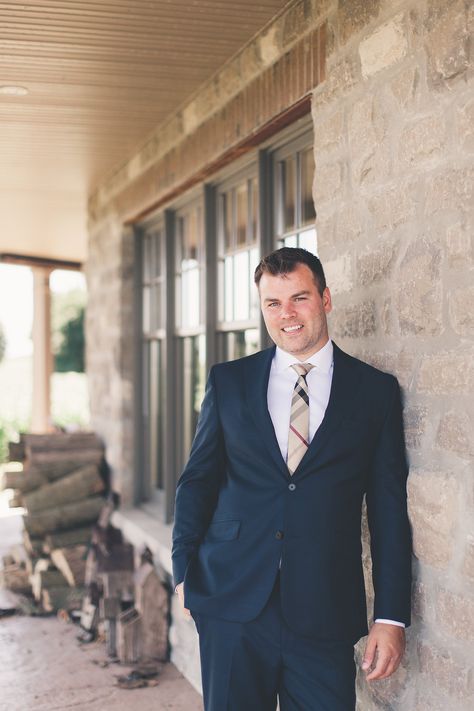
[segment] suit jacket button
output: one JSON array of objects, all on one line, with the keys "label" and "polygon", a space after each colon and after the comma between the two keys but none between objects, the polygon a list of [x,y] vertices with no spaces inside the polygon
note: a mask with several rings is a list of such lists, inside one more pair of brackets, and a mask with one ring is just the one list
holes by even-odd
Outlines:
[{"label": "suit jacket button", "polygon": [[288,488],[290,491],[294,491],[296,489],[296,485],[294,483],[290,483],[288,487]]},{"label": "suit jacket button", "polygon": [[283,539],[284,534],[283,531],[279,530],[278,530],[275,535],[275,538],[279,540]]}]

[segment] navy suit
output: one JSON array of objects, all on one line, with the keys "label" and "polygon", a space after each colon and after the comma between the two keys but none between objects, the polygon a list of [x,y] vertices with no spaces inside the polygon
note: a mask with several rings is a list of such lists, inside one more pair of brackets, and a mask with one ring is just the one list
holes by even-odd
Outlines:
[{"label": "navy suit", "polygon": [[361,556],[361,508],[365,494],[371,539],[375,604],[374,617],[410,623],[411,539],[406,507],[406,465],[399,386],[396,379],[344,353],[334,343],[334,370],[330,397],[325,416],[292,478],[280,452],[267,406],[267,388],[274,347],[236,361],[215,365],[211,370],[191,454],[177,487],[173,549],[174,583],[184,581],[185,604],[195,614],[242,624],[255,619],[264,609],[272,593],[281,561],[279,577],[281,611],[286,624],[294,634],[313,639],[354,642],[367,633],[367,615]]}]

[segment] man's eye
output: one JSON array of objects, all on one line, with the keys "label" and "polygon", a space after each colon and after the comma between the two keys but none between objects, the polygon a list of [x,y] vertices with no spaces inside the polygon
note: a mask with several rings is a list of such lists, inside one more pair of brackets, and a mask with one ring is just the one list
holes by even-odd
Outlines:
[{"label": "man's eye", "polygon": [[306,297],[296,297],[295,301],[299,301],[306,300]]},{"label": "man's eye", "polygon": [[269,303],[269,307],[273,307],[278,306],[278,302],[271,302],[273,303]]}]

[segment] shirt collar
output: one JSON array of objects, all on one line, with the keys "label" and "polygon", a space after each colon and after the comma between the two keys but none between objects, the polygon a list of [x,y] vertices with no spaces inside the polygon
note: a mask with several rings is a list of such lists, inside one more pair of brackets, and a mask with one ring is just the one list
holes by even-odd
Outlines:
[{"label": "shirt collar", "polygon": [[[330,338],[327,343],[318,351],[304,361],[305,362],[310,363],[322,372],[328,374],[333,364],[333,345]],[[273,360],[273,367],[276,372],[282,372],[294,364],[300,362],[295,356],[282,350],[282,349],[277,346]]]}]

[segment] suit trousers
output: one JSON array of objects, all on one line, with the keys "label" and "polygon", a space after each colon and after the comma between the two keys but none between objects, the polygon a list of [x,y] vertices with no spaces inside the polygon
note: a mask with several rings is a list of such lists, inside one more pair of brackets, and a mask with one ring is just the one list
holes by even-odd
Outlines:
[{"label": "suit trousers", "polygon": [[281,611],[279,573],[269,600],[257,619],[244,623],[231,622],[192,612],[199,636],[204,703],[205,711],[275,711],[278,698],[280,711],[355,711],[355,676],[354,645],[349,641],[323,641],[295,634],[286,624]]}]

